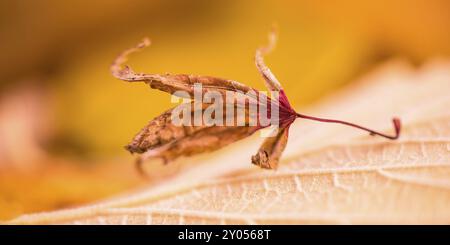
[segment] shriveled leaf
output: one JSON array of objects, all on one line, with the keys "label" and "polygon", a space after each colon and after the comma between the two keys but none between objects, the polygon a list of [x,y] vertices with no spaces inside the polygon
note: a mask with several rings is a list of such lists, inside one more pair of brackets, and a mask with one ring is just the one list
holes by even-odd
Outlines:
[{"label": "shriveled leaf", "polygon": [[403,64],[391,63],[385,68],[329,98],[325,98],[323,102],[310,109],[316,115],[327,115],[345,117],[366,125],[388,130],[390,126],[386,119],[394,114],[400,116],[404,123],[403,133],[399,141],[389,141],[381,138],[361,136],[361,132],[342,126],[298,120],[290,127],[290,141],[276,171],[266,171],[249,164],[248,154],[255,150],[254,144],[246,140],[240,145],[222,150],[204,160],[195,159],[195,166],[137,192],[97,204],[69,210],[22,216],[10,222],[16,224],[40,224],[45,223],[84,224],[247,224],[312,223],[450,223],[450,105],[450,63],[435,63],[416,71]]},{"label": "shriveled leaf", "polygon": [[[208,104],[204,102],[203,93],[198,94],[198,92],[219,92],[227,101],[218,102],[222,108],[221,112],[226,110],[227,103],[237,107],[243,107],[248,111],[248,104],[253,103],[259,105],[260,101],[258,98],[266,98],[268,104],[279,104],[281,109],[281,131],[286,132],[273,139],[266,140],[262,147],[252,159],[253,163],[264,168],[275,168],[287,142],[289,125],[295,120],[296,114],[289,104],[280,84],[263,61],[263,55],[271,51],[276,43],[276,34],[273,30],[269,35],[269,45],[258,49],[255,57],[257,68],[265,80],[267,87],[272,91],[281,91],[281,100],[268,97],[261,97],[262,93],[247,86],[231,80],[226,80],[207,76],[185,75],[136,74],[127,66],[122,69],[122,65],[127,59],[128,55],[150,45],[150,39],[145,39],[136,46],[121,53],[112,64],[111,71],[114,76],[124,81],[142,81],[149,84],[153,88],[178,96],[190,98],[194,102],[183,104],[188,105],[200,103],[202,112],[206,112]],[[132,153],[141,153],[137,162],[140,170],[141,163],[146,159],[158,157],[163,159],[165,163],[173,160],[181,156],[189,156],[200,153],[217,150],[231,143],[249,136],[262,127],[244,125],[230,126],[218,126],[210,127],[203,124],[190,122],[191,126],[172,125],[172,114],[176,113],[177,106],[154,119],[136,135],[132,142],[125,148]],[[195,114],[195,110],[201,111],[192,106],[187,113]],[[202,86],[200,91],[196,91],[196,86]],[[232,95],[226,92],[240,92]],[[270,113],[269,106],[266,112]],[[260,126],[258,118],[256,123]],[[222,123],[227,119],[223,118]],[[246,92],[255,92],[249,94]],[[234,98],[225,98],[230,96]],[[231,99],[232,103],[227,100]],[[200,94],[201,98],[197,98]]]}]

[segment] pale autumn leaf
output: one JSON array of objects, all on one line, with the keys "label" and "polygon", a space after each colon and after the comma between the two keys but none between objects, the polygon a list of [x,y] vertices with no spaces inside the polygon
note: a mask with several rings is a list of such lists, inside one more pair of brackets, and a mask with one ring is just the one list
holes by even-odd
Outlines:
[{"label": "pale autumn leaf", "polygon": [[[288,145],[277,170],[263,170],[251,164],[249,157],[258,147],[262,140],[257,135],[239,142],[217,152],[191,158],[183,158],[165,167],[176,171],[146,188],[95,204],[74,209],[27,215],[22,216],[9,222],[15,224],[282,224],[330,223],[334,224],[379,223],[450,223],[450,109],[450,63],[441,62],[431,62],[417,70],[401,62],[390,63],[338,93],[323,100],[307,112],[312,115],[332,117],[349,120],[388,132],[392,130],[390,119],[393,115],[400,117],[404,125],[400,139],[396,141],[389,141],[382,138],[369,136],[360,131],[343,126],[298,120],[291,126]],[[150,173],[159,162],[148,162]]]}]

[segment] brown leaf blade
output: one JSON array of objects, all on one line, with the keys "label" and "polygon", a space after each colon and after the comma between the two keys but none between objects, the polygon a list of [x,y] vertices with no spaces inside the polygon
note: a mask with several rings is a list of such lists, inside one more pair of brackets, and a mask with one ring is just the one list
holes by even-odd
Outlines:
[{"label": "brown leaf blade", "polygon": [[130,54],[137,52],[150,45],[151,43],[149,39],[145,38],[142,42],[133,47],[122,52],[114,61],[110,68],[112,75],[119,79],[130,82],[144,82],[150,85],[151,88],[160,90],[167,93],[171,94],[182,91],[187,93],[187,95],[183,97],[194,98],[194,84],[202,84],[203,93],[210,91],[215,91],[225,95],[226,91],[230,91],[246,93],[253,90],[253,89],[243,84],[233,80],[225,79],[209,76],[196,75],[178,74],[174,75],[168,74],[154,74],[136,73],[128,66],[122,67],[127,60]]},{"label": "brown leaf blade", "polygon": [[[248,108],[243,108],[244,115],[241,122],[244,126],[219,126],[203,121],[200,126],[195,126],[195,116],[196,112],[201,115],[211,108],[217,109],[216,105],[194,102],[181,104],[181,109],[187,109],[191,117],[186,119],[183,125],[179,125],[173,122],[173,114],[179,112],[176,107],[167,111],[150,121],[133,139],[125,148],[132,153],[136,153],[141,154],[137,161],[139,170],[142,171],[141,165],[145,160],[153,158],[161,158],[165,164],[182,156],[190,156],[201,153],[214,151],[234,142],[238,141],[251,135],[260,128],[257,126],[249,126],[250,117]],[[227,120],[227,116],[224,114],[220,115],[223,123]],[[222,111],[226,110],[227,104],[220,105]],[[239,104],[232,104],[234,110],[238,110]],[[240,120],[236,114],[232,119],[236,122]],[[184,115],[176,115],[181,117]]]}]

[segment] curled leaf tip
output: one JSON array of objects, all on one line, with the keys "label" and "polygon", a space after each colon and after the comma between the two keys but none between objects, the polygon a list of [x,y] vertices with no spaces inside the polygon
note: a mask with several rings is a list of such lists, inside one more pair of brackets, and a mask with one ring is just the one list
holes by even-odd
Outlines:
[{"label": "curled leaf tip", "polygon": [[268,37],[268,44],[257,49],[255,55],[255,61],[257,68],[264,79],[265,81],[266,87],[271,91],[278,91],[282,89],[282,87],[280,83],[275,76],[267,66],[264,61],[264,55],[265,55],[271,52],[274,48],[276,44],[277,40],[277,32],[275,27],[272,27],[272,30],[269,32]]},{"label": "curled leaf tip", "polygon": [[119,79],[128,81],[132,81],[135,79],[133,79],[135,75],[131,68],[127,66],[122,67],[122,66],[127,60],[129,55],[142,49],[150,45],[151,43],[150,39],[146,37],[139,43],[135,46],[126,50],[119,54],[115,60],[113,62],[110,68],[110,70],[113,76]]},{"label": "curled leaf tip", "polygon": [[259,167],[267,169],[272,169],[271,164],[270,166],[269,156],[266,150],[261,150],[251,157],[251,160],[252,164],[256,165]]},{"label": "curled leaf tip", "polygon": [[146,37],[144,38],[143,38],[142,42],[137,45],[136,47],[140,49],[144,48],[150,45],[151,44],[151,40],[147,37]]},{"label": "curled leaf tip", "polygon": [[268,38],[268,42],[266,45],[262,46],[258,49],[258,51],[265,55],[273,51],[275,47],[278,40],[278,28],[276,24],[274,24],[272,25],[267,37]]}]

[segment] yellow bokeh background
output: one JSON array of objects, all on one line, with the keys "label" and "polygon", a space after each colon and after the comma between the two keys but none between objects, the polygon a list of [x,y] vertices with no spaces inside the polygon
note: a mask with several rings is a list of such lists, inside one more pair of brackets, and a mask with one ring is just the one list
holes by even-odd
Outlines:
[{"label": "yellow bokeh background", "polygon": [[[169,1],[158,0],[148,1],[54,1],[50,0],[30,1],[8,1],[0,3],[0,37],[2,58],[0,68],[0,135],[0,168],[0,219],[8,219],[23,213],[61,208],[96,200],[145,183],[132,171],[132,157],[122,148],[146,122],[171,106],[169,95],[153,90],[143,84],[129,84],[113,78],[109,72],[109,65],[120,51],[135,44],[145,36],[152,38],[152,46],[131,58],[130,63],[136,71],[151,73],[181,73],[209,75],[233,79],[260,89],[265,89],[253,61],[255,49],[266,41],[266,34],[274,22],[279,27],[279,40],[276,50],[265,59],[285,88],[293,104],[302,107],[360,76],[388,59],[404,59],[416,65],[437,57],[448,57],[450,53],[450,2],[442,0],[355,1],[295,1],[291,0]],[[32,106],[22,103],[30,98]],[[18,109],[26,112],[18,116]]]}]

